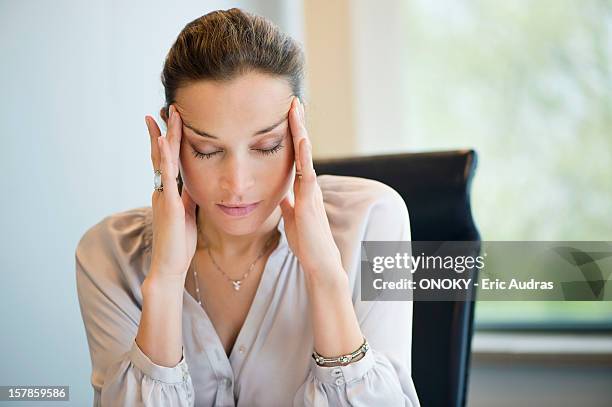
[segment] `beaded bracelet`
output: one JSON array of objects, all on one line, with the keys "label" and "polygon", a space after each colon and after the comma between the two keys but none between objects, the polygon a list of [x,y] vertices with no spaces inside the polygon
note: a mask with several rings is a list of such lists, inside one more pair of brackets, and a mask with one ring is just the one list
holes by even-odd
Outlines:
[{"label": "beaded bracelet", "polygon": [[318,366],[325,366],[328,364],[332,364],[339,363],[343,365],[347,365],[361,354],[365,355],[369,348],[369,344],[364,336],[364,341],[362,345],[356,350],[352,353],[333,358],[327,358],[320,355],[314,350],[312,356]]}]

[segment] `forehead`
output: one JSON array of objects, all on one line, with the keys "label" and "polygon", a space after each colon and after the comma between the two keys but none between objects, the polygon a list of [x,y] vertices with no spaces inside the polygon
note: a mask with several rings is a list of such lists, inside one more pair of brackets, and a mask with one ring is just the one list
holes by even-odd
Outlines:
[{"label": "forehead", "polygon": [[291,103],[292,93],[291,88],[287,80],[281,77],[257,73],[248,73],[227,82],[213,81],[197,81],[177,90],[176,97],[176,105],[184,122],[198,129],[224,137],[224,133],[230,134],[255,132],[278,121],[282,116],[287,114]]}]

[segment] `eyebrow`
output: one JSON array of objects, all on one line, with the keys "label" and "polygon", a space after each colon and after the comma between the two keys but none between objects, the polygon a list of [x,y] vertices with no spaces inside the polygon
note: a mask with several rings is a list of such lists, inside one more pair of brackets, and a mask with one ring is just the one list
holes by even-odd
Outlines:
[{"label": "eyebrow", "polygon": [[[272,131],[287,120],[287,116],[283,116],[279,121],[269,126],[254,133],[252,136],[253,137]],[[187,123],[183,122],[184,126],[190,129],[198,135],[204,137],[217,139],[219,138],[206,132],[195,128]]]}]

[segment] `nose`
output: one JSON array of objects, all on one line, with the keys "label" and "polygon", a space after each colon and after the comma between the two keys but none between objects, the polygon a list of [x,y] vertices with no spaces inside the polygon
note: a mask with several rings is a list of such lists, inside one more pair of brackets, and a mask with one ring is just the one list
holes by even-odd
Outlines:
[{"label": "nose", "polygon": [[241,160],[235,156],[232,158],[227,158],[226,165],[222,170],[222,174],[220,178],[220,184],[222,189],[228,192],[230,196],[229,199],[246,200],[250,198],[247,195],[249,191],[255,182],[253,175],[253,172],[246,160]]}]

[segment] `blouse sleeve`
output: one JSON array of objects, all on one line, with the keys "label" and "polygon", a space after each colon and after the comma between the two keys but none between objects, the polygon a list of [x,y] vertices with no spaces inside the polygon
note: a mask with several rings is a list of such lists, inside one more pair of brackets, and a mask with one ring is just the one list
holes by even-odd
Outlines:
[{"label": "blouse sleeve", "polygon": [[194,391],[183,349],[182,359],[175,367],[167,367],[155,364],[144,354],[135,341],[139,323],[141,309],[135,297],[142,298],[139,289],[142,277],[134,269],[141,267],[142,250],[146,248],[146,237],[143,233],[144,217],[142,211],[134,210],[110,216],[87,231],[80,240],[75,253],[77,292],[91,357],[92,367],[91,381],[94,391],[94,406],[194,406]]},{"label": "blouse sleeve", "polygon": [[[353,299],[356,314],[363,334],[370,344],[370,348],[362,359],[344,366],[328,367],[321,367],[311,358],[311,369],[305,382],[296,395],[294,405],[313,406],[404,406],[421,407],[412,378],[411,371],[412,317],[413,306],[412,301],[361,301],[360,280],[358,275],[355,280]],[[409,214],[405,203],[400,194],[386,185],[376,194],[380,197],[370,206],[363,240],[382,241],[407,241],[411,240]]]}]

